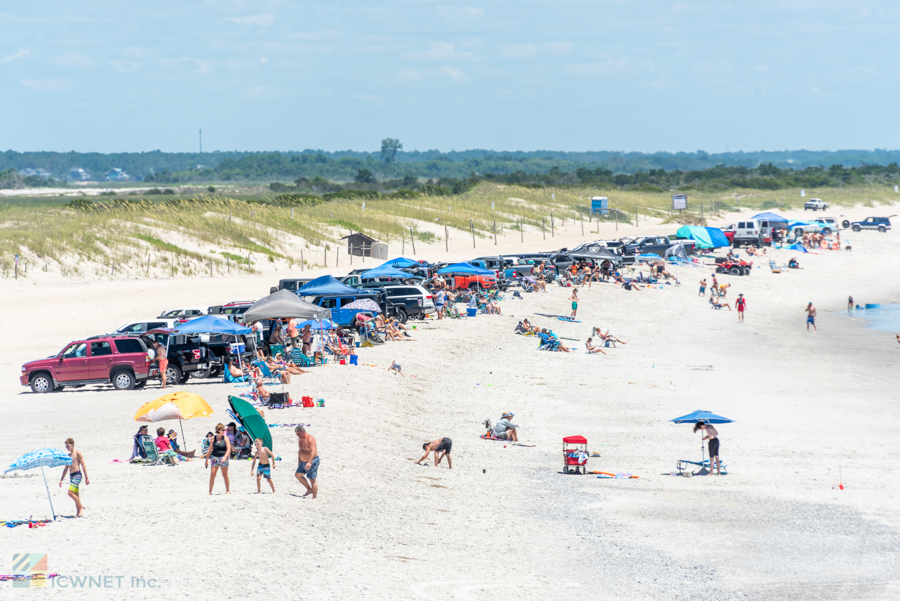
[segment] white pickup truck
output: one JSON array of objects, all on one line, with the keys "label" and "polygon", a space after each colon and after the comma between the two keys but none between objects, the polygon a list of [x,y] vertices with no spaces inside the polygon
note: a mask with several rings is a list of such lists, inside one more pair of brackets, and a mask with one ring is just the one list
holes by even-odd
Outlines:
[{"label": "white pickup truck", "polygon": [[828,204],[821,199],[817,198],[812,198],[808,201],[804,203],[804,211],[811,209],[815,211],[820,210],[825,210],[828,208]]}]

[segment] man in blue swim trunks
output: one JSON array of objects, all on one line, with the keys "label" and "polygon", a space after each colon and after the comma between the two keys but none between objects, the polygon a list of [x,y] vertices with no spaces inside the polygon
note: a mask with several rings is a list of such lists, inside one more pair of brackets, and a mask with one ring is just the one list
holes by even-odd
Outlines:
[{"label": "man in blue swim trunks", "polygon": [[311,494],[314,499],[317,497],[317,472],[319,467],[320,461],[317,451],[316,441],[314,437],[306,432],[304,426],[297,426],[294,431],[297,434],[299,447],[298,456],[298,466],[295,475],[299,482],[308,490],[303,496],[305,497]]},{"label": "man in blue swim trunks", "polygon": [[812,325],[815,333],[817,333],[817,328],[815,322],[817,312],[812,302],[810,302],[805,310],[808,314],[806,331],[809,332],[809,326]]}]

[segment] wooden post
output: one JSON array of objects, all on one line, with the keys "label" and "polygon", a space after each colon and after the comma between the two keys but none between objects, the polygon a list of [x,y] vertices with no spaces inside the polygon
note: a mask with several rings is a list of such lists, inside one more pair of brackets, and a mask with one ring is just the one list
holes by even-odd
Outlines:
[{"label": "wooden post", "polygon": [[411,243],[414,256],[416,255],[415,246],[413,232],[411,225],[409,229],[410,229]]},{"label": "wooden post", "polygon": [[448,237],[449,235],[447,226],[445,226],[445,251],[448,251]]},{"label": "wooden post", "polygon": [[291,211],[291,218],[293,221],[294,217],[294,209],[292,206]]},{"label": "wooden post", "polygon": [[323,246],[324,268],[325,266],[327,269],[327,246]]},{"label": "wooden post", "polygon": [[473,245],[473,250],[475,247],[475,243],[474,224],[473,219],[470,219],[470,227],[472,235]]},{"label": "wooden post", "polygon": [[555,237],[554,226],[554,220],[553,213],[552,211],[550,216],[551,218],[551,237]]},{"label": "wooden post", "polygon": [[404,255],[405,253],[405,235],[401,230],[402,246],[401,255]]},{"label": "wooden post", "polygon": [[147,275],[149,276],[150,264],[150,256],[148,253],[147,271]]},{"label": "wooden post", "polygon": [[519,220],[520,236],[520,242],[523,243],[524,241],[524,221],[521,217]]},{"label": "wooden post", "polygon": [[230,210],[229,215],[229,225],[231,225],[232,221],[232,214]]},{"label": "wooden post", "polygon": [[584,235],[584,230],[583,217],[583,213],[580,214],[581,218],[581,225],[582,235]]},{"label": "wooden post", "polygon": [[339,267],[339,245],[336,245],[336,264],[335,262],[336,267]]},{"label": "wooden post", "polygon": [[497,245],[497,238],[496,221],[494,221],[493,224],[493,228],[495,240],[495,245]]},{"label": "wooden post", "polygon": [[302,272],[304,265],[304,254],[302,248],[301,250],[301,262],[300,267]]},{"label": "wooden post", "polygon": [[210,268],[210,272],[211,278],[213,275],[213,266],[212,259],[210,256],[209,263]]},{"label": "wooden post", "polygon": [[542,229],[543,239],[546,240],[545,222],[545,218],[543,216],[542,219]]},{"label": "wooden post", "polygon": [[352,243],[349,248],[350,264],[352,267],[353,248]]}]

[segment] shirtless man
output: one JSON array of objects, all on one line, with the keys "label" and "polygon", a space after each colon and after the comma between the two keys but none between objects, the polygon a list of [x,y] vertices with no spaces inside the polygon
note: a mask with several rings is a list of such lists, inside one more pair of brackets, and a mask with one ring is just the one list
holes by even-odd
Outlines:
[{"label": "shirtless man", "polygon": [[158,341],[154,342],[154,347],[156,355],[155,359],[158,364],[159,374],[161,381],[161,388],[165,389],[167,385],[167,374],[168,360],[165,347]]},{"label": "shirtless man", "polygon": [[312,435],[308,434],[303,426],[296,426],[295,431],[298,438],[299,449],[298,454],[298,467],[296,471],[295,476],[302,485],[308,490],[303,496],[305,497],[311,494],[314,500],[317,496],[317,472],[319,467],[320,461],[317,451],[316,440]]},{"label": "shirtless man", "polygon": [[75,502],[77,511],[76,517],[82,517],[84,512],[84,508],[80,500],[79,490],[83,477],[85,485],[89,485],[90,483],[85,462],[82,453],[74,449],[74,441],[71,437],[64,442],[69,455],[72,459],[71,465],[65,467],[59,483],[59,487],[63,487],[63,481],[68,471],[70,478],[70,482],[68,494]]},{"label": "shirtless man", "polygon": [[262,378],[258,378],[256,382],[256,393],[259,401],[264,402],[268,402],[271,396],[271,394],[268,390],[264,388]]},{"label": "shirtless man", "polygon": [[452,462],[450,454],[452,447],[452,439],[444,437],[431,442],[423,444],[423,449],[426,453],[416,463],[418,464],[427,459],[428,455],[433,452],[435,457],[434,467],[437,467],[442,459],[446,457],[448,463],[449,469],[452,469]]},{"label": "shirtless man", "polygon": [[808,315],[807,317],[806,328],[807,334],[809,331],[809,326],[812,325],[814,329],[814,333],[817,333],[817,328],[815,322],[817,312],[811,301],[805,309]]}]

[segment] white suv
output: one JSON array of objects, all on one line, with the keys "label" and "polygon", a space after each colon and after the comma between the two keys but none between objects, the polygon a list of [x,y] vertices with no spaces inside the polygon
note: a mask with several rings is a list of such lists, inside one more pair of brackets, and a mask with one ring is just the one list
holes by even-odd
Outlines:
[{"label": "white suv", "polygon": [[818,209],[825,210],[828,208],[828,204],[821,199],[817,198],[812,198],[808,201],[804,203],[804,211],[811,209],[815,211],[820,210]]}]

